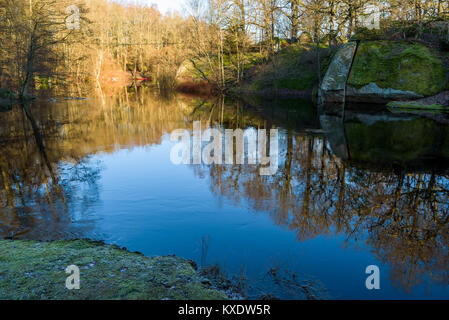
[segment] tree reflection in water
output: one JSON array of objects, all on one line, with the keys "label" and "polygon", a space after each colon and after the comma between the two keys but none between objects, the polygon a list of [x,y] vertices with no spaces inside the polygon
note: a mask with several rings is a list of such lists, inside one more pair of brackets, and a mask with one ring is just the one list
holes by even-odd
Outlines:
[{"label": "tree reflection in water", "polygon": [[82,230],[77,231],[74,227],[76,225],[75,208],[82,206],[87,207],[98,198],[98,187],[95,183],[99,173],[99,169],[88,162],[88,157],[74,157],[69,160],[73,163],[69,166],[61,160],[68,160],[64,151],[55,141],[59,139],[58,130],[58,123],[50,119],[35,119],[28,104],[17,107],[6,115],[2,115],[2,125],[0,164],[1,177],[0,182],[0,237],[41,239],[41,240],[75,237],[93,226],[83,226]]},{"label": "tree reflection in water", "polygon": [[160,144],[164,134],[186,126],[185,116],[191,112],[189,103],[192,99],[162,99],[146,91],[135,93],[129,92],[125,88],[112,96],[101,96],[90,101],[86,104],[75,101],[66,101],[58,103],[37,102],[30,106],[17,106],[8,112],[0,113],[0,237],[26,238],[44,240],[51,239],[85,237],[101,238],[101,236],[89,233],[95,228],[94,221],[89,217],[94,215],[94,207],[99,200],[99,181],[102,165],[91,159],[93,155],[102,152],[111,153],[123,148]]},{"label": "tree reflection in water", "polygon": [[302,241],[324,235],[345,235],[348,245],[356,245],[362,241],[377,255],[378,259],[391,266],[391,277],[396,285],[407,290],[429,279],[435,282],[448,285],[449,253],[448,172],[445,166],[449,157],[449,127],[429,118],[406,116],[348,114],[345,121],[334,114],[318,113],[313,104],[303,101],[251,102],[252,106],[220,99],[213,101],[184,97],[162,100],[148,92],[133,93],[125,90],[111,97],[104,96],[82,104],[72,101],[56,104],[36,103],[29,107],[15,107],[12,111],[0,114],[0,237],[48,239],[88,236],[94,237],[95,220],[89,219],[100,199],[99,182],[102,164],[92,161],[91,156],[99,152],[111,153],[119,149],[160,144],[166,134],[180,128],[191,130],[193,121],[201,120],[204,126],[215,126],[225,128],[280,128],[279,169],[275,176],[259,176],[259,167],[248,165],[193,166],[196,176],[209,178],[212,192],[237,204],[246,201],[257,211],[268,212],[275,224],[288,228]]},{"label": "tree reflection in water", "polygon": [[[260,176],[256,166],[203,166],[195,168],[197,176],[210,176],[211,190],[216,194],[238,203],[248,201],[256,211],[268,212],[276,224],[287,227],[297,235],[298,242],[324,235],[345,235],[348,245],[356,245],[360,241],[364,241],[380,260],[391,265],[391,277],[396,286],[409,290],[429,278],[434,282],[447,285],[449,277],[449,216],[448,212],[449,180],[446,164],[449,157],[449,127],[425,118],[411,117],[380,118],[365,114],[366,122],[357,122],[364,130],[363,134],[350,131],[351,121],[345,120],[345,129],[341,118],[335,116],[330,126],[328,119],[322,119],[323,134],[308,134],[284,125],[280,133],[280,160],[278,173],[271,177]],[[282,123],[261,118],[256,124],[253,117],[252,125],[269,128],[282,127]],[[385,132],[394,132],[395,136],[372,143],[373,137],[385,135]],[[424,130],[438,132],[430,139],[426,137],[426,146],[422,142]],[[233,123],[220,122],[221,116],[216,114],[216,126],[233,127]],[[298,117],[298,110],[284,110],[284,117]],[[242,109],[238,106],[227,111],[235,117]],[[396,146],[391,140],[407,141],[407,146]],[[374,150],[377,156],[371,160],[364,155]],[[339,158],[333,150],[343,150],[343,155]],[[412,127],[406,127],[410,120],[415,122]],[[257,114],[270,114],[259,110]],[[426,147],[418,151],[416,146]],[[415,130],[421,126],[423,131]]]}]

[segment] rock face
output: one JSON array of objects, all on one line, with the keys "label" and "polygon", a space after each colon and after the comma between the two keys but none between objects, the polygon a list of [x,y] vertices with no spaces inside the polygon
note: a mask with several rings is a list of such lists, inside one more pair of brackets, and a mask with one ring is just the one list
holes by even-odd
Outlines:
[{"label": "rock face", "polygon": [[[403,41],[362,41],[358,43],[350,42],[339,51],[332,62],[321,88],[321,95],[326,98],[326,102],[335,102],[335,90],[345,91],[345,101],[352,102],[385,103],[392,101],[412,100],[432,96],[448,89],[448,71],[438,53],[422,44]],[[355,47],[356,52],[354,58],[350,59],[351,50],[347,49]],[[349,75],[343,80],[345,74]],[[344,82],[345,87],[341,89]]]},{"label": "rock face", "polygon": [[347,101],[352,102],[364,102],[381,103],[390,101],[395,100],[405,100],[418,99],[424,97],[418,94],[413,91],[405,90],[399,90],[391,88],[382,88],[377,85],[377,83],[370,83],[358,89],[350,86],[347,87],[346,94]]},{"label": "rock face", "polygon": [[344,102],[346,84],[349,74],[357,46],[357,42],[350,42],[345,45],[337,52],[332,61],[322,82],[321,89],[322,98],[328,102]]}]

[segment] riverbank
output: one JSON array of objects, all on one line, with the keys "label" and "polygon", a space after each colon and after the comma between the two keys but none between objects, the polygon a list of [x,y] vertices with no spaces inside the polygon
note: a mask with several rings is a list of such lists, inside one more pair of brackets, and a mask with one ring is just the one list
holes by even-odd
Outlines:
[{"label": "riverbank", "polygon": [[390,103],[390,107],[401,109],[414,109],[437,110],[447,109],[449,105],[447,92],[449,88],[448,76],[449,72],[448,29],[448,22],[427,22],[422,32],[416,35],[414,31],[418,26],[412,22],[407,26],[390,25],[378,30],[358,29],[353,37],[347,41],[338,41],[338,43],[329,43],[328,38],[323,39],[318,46],[312,43],[302,42],[290,44],[276,52],[272,57],[252,66],[245,72],[243,80],[228,90],[231,95],[237,97],[256,95],[266,98],[304,98],[313,99],[319,94],[322,102],[333,103],[351,102],[363,104],[372,103],[383,105]]},{"label": "riverbank", "polygon": [[[98,299],[102,300],[119,299],[174,300],[225,300],[230,298],[225,292],[216,288],[212,279],[207,279],[204,274],[198,271],[195,263],[175,256],[159,256],[150,258],[138,253],[134,253],[118,246],[84,240],[44,242],[17,240],[0,240],[0,299],[16,300],[21,299],[45,300],[50,299]],[[65,285],[68,275],[65,271],[69,265],[77,265],[80,270],[80,290],[68,290]]]},{"label": "riverbank", "polygon": [[[316,96],[320,77],[324,76],[333,54],[337,48],[330,49],[328,45],[323,42],[318,47],[314,44],[308,43],[294,43],[283,48],[271,58],[248,69],[242,82],[228,90],[229,94],[236,97],[249,96],[257,96],[267,98],[279,98],[286,99],[299,98],[312,99]],[[318,55],[320,58],[320,64],[318,64]]]}]

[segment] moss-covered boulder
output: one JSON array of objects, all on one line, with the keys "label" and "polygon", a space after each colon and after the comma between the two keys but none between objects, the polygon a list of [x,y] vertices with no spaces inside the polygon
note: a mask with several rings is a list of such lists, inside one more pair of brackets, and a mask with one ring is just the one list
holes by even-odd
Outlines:
[{"label": "moss-covered boulder", "polygon": [[[46,242],[11,240],[0,240],[0,299],[142,299],[158,300],[163,299],[189,300],[194,299],[227,299],[227,294],[211,288],[209,282],[205,281],[196,271],[192,262],[173,256],[148,258],[138,253],[131,253],[116,246],[82,240]],[[69,275],[65,271],[69,265],[77,265],[80,270],[80,290],[67,290],[66,285],[66,279]]]},{"label": "moss-covered boulder", "polygon": [[347,83],[347,101],[371,102],[388,102],[394,100],[410,100],[435,95],[447,89],[447,81],[448,71],[445,67],[439,53],[423,44],[404,41],[360,41]]},{"label": "moss-covered boulder", "polygon": [[352,41],[341,48],[334,57],[321,85],[320,95],[325,102],[340,102],[385,103],[393,101],[411,101],[436,95],[448,89],[448,79],[449,71],[444,60],[448,60],[446,55],[421,43],[405,41],[369,40]]}]

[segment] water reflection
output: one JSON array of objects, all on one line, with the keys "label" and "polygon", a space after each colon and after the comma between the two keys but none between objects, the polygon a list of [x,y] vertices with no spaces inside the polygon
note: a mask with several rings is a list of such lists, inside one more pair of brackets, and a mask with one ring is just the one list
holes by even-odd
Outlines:
[{"label": "water reflection", "polygon": [[[95,200],[98,195],[97,187],[95,184],[98,168],[86,165],[88,157],[81,155],[71,156],[66,153],[59,143],[58,122],[54,120],[53,115],[46,110],[42,113],[38,112],[35,117],[29,105],[17,106],[12,112],[1,114],[0,155],[0,170],[1,174],[0,183],[0,237],[22,237],[44,239],[66,238],[71,235],[74,237],[82,233],[77,232],[75,224],[68,212]],[[69,160],[73,161],[71,166],[64,165],[61,160]],[[87,184],[87,188],[80,190],[80,184]]]},{"label": "water reflection", "polygon": [[225,128],[280,128],[279,169],[275,176],[259,176],[259,167],[249,165],[191,166],[196,178],[208,178],[211,193],[232,202],[236,207],[246,202],[255,212],[268,213],[275,224],[293,232],[299,242],[323,236],[344,236],[348,246],[357,246],[363,243],[376,255],[377,259],[390,266],[390,277],[395,285],[406,290],[430,281],[447,286],[449,265],[448,163],[449,153],[449,127],[443,121],[411,115],[377,114],[346,112],[344,122],[339,112],[317,111],[313,104],[303,101],[249,101],[250,105],[218,99],[212,101],[186,97],[162,100],[149,92],[131,93],[124,91],[114,96],[82,102],[68,101],[56,104],[40,103],[26,108],[16,107],[10,112],[0,114],[0,237],[47,239],[89,236],[95,237],[95,211],[100,202],[102,164],[97,162],[93,155],[161,144],[171,131],[181,128],[192,129],[193,120],[201,120],[204,125]]},{"label": "water reflection", "polygon": [[296,234],[299,242],[323,235],[343,234],[349,243],[366,242],[382,262],[387,262],[392,266],[391,277],[397,286],[407,289],[417,285],[428,276],[436,282],[447,283],[449,276],[449,232],[448,197],[449,193],[448,158],[449,127],[427,119],[404,117],[373,116],[360,114],[350,114],[343,124],[341,117],[322,114],[321,121],[325,134],[321,136],[299,135],[291,130],[283,130],[281,135],[279,172],[273,177],[261,177],[255,167],[247,166],[238,167],[214,166],[199,171],[199,176],[210,175],[212,191],[238,203],[245,199],[258,211],[268,211],[276,224],[286,226]]}]

